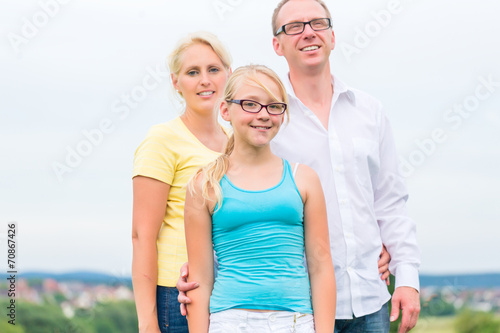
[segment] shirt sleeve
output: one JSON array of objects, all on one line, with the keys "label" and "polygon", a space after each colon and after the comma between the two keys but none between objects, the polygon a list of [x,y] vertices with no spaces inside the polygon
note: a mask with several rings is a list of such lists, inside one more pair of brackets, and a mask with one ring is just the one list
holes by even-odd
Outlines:
[{"label": "shirt sleeve", "polygon": [[175,172],[179,154],[173,148],[174,146],[171,133],[157,126],[156,126],[151,129],[142,143],[140,144],[135,153],[133,167],[133,177],[138,176],[143,176],[155,179],[171,185],[174,179]]},{"label": "shirt sleeve", "polygon": [[406,204],[408,197],[408,192],[403,177],[399,174],[397,153],[390,124],[384,113],[381,114],[379,147],[380,167],[374,189],[374,202],[375,212],[380,229],[382,241],[391,256],[389,268],[396,278],[395,287],[406,286],[419,290],[419,282],[418,271],[420,264],[420,251],[417,243],[416,230],[416,223],[407,215]]}]

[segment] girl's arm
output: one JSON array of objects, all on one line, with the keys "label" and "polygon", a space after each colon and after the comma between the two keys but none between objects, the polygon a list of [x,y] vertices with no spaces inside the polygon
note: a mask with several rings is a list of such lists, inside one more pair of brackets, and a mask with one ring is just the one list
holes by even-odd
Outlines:
[{"label": "girl's arm", "polygon": [[209,302],[213,287],[214,281],[214,272],[212,234],[212,221],[210,211],[207,203],[202,196],[201,181],[202,177],[199,176],[192,180],[194,183],[195,192],[192,192],[189,185],[187,191],[184,215],[185,231],[189,268],[188,282],[195,281],[199,283],[199,287],[187,293],[192,302],[187,305],[187,317],[190,333],[204,333],[208,332],[209,324]]},{"label": "girl's arm", "polygon": [[314,315],[315,327],[317,333],[330,333],[334,331],[336,304],[336,285],[333,265],[331,257],[327,219],[326,206],[320,181],[314,170],[304,165],[301,165],[297,174],[296,182],[304,202],[304,227],[305,247],[306,257],[311,287],[312,303]]},{"label": "girl's arm", "polygon": [[170,185],[154,179],[142,176],[137,176],[133,178],[133,212],[132,235],[133,249],[132,272],[132,279],[139,325],[139,332],[144,333],[148,332],[160,333],[157,316],[156,297],[158,267],[157,258],[157,248],[156,243],[158,235],[165,213]]}]

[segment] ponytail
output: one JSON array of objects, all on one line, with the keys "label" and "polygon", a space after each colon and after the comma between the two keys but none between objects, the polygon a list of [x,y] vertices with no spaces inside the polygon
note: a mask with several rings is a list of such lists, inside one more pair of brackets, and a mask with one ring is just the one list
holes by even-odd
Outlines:
[{"label": "ponytail", "polygon": [[202,195],[205,200],[211,201],[214,199],[210,197],[210,190],[214,191],[215,198],[217,202],[218,209],[221,207],[223,198],[222,190],[220,185],[220,181],[223,177],[227,171],[229,167],[229,155],[233,152],[234,148],[234,135],[231,135],[227,143],[226,147],[225,152],[221,155],[215,160],[199,170],[195,176],[196,178],[200,173],[202,177],[201,190],[202,188]]}]

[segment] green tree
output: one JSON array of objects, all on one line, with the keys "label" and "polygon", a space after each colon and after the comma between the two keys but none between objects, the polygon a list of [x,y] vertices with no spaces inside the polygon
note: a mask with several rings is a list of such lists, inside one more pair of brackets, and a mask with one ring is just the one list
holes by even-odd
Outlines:
[{"label": "green tree", "polygon": [[[26,333],[19,321],[19,317],[17,311],[18,303],[16,300],[15,307],[15,319],[8,316],[10,312],[8,308],[10,304],[10,299],[6,298],[0,298],[0,308],[6,310],[5,312],[3,311],[2,319],[0,322],[0,332],[5,333]],[[8,323],[11,319],[14,324]]]},{"label": "green tree", "polygon": [[26,332],[23,327],[16,323],[16,325],[9,324],[7,321],[3,320],[0,323],[0,332],[5,333],[24,333]]},{"label": "green tree", "polygon": [[492,313],[471,311],[472,310],[465,310],[459,315],[455,321],[455,329],[457,333],[500,333],[500,321],[496,320]]},{"label": "green tree", "polygon": [[421,311],[420,316],[424,317],[427,316],[450,316],[454,315],[456,311],[454,305],[447,302],[442,299],[443,298],[439,296],[431,299],[425,302],[422,302],[421,307]]},{"label": "green tree", "polygon": [[[138,325],[135,310],[135,306],[133,301],[125,301],[101,303],[90,309],[76,309],[74,317],[71,320],[64,316],[61,309],[58,305],[45,302],[43,305],[33,304],[23,300],[16,301],[16,325],[8,324],[6,320],[0,322],[0,332],[3,333],[106,333],[136,333]],[[6,308],[9,300],[3,299],[0,302],[0,308]]]},{"label": "green tree", "polygon": [[71,321],[65,317],[60,308],[56,305],[47,304],[39,305],[21,301],[18,305],[17,316],[19,322],[26,331],[32,333],[41,333],[68,332],[71,325]]},{"label": "green tree", "polygon": [[111,302],[98,304],[94,310],[94,316],[95,332],[100,333],[116,332],[127,333],[133,333],[137,332],[138,323],[135,311],[135,303],[131,301],[121,301],[119,302]]},{"label": "green tree", "polygon": [[63,303],[63,302],[67,301],[67,299],[65,295],[60,292],[55,292],[53,295],[53,297],[56,303],[59,304]]}]

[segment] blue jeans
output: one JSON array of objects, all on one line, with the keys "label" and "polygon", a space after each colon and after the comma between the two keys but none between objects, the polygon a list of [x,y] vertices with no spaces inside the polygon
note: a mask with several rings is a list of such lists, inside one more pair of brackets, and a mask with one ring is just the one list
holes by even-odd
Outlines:
[{"label": "blue jeans", "polygon": [[389,324],[390,326],[389,318],[388,303],[385,303],[380,310],[372,314],[356,318],[343,320],[344,319],[339,319],[335,321],[335,333],[385,333],[389,332]]},{"label": "blue jeans", "polygon": [[186,318],[180,314],[180,304],[177,299],[178,295],[178,290],[174,287],[169,287],[157,286],[157,313],[159,326],[162,333],[188,333],[188,326]]}]

